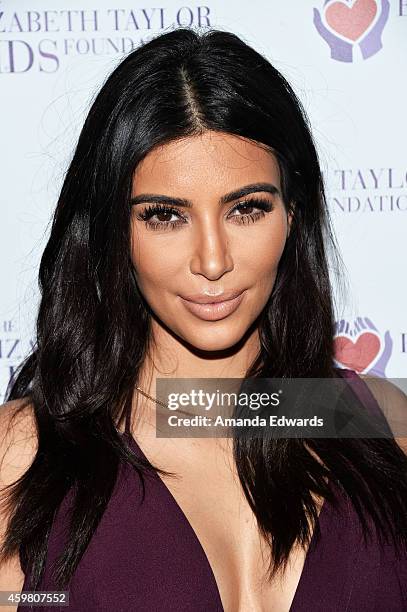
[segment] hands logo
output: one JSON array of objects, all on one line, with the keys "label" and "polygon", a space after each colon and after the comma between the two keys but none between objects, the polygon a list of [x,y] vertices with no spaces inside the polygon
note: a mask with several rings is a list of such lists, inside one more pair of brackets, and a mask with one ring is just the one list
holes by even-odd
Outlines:
[{"label": "hands logo", "polygon": [[358,44],[364,60],[376,54],[382,47],[381,36],[389,15],[390,5],[389,0],[325,0],[321,15],[318,9],[314,8],[314,15],[313,22],[319,34],[329,45],[331,52],[331,58],[343,62],[353,62],[353,47]]},{"label": "hands logo", "polygon": [[335,352],[335,360],[340,366],[352,369],[359,373],[365,373],[384,378],[386,377],[385,371],[392,352],[393,342],[389,331],[385,331],[384,340],[379,332],[372,322],[367,318],[357,317],[353,323],[353,328],[344,320],[337,322],[334,342]]}]

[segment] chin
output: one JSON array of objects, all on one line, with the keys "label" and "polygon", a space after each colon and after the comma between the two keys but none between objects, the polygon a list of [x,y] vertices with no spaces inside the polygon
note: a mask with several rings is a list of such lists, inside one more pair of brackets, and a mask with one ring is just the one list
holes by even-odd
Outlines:
[{"label": "chin", "polygon": [[245,329],[239,330],[235,329],[233,330],[225,328],[226,329],[215,329],[215,323],[211,323],[212,329],[208,326],[207,330],[198,330],[189,334],[188,334],[184,328],[183,339],[193,348],[203,351],[220,351],[230,349],[238,343],[245,333]]}]

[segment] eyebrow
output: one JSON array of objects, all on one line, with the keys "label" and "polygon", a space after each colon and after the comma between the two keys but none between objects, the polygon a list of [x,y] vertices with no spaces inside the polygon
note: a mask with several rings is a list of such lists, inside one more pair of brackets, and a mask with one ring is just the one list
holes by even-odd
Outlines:
[{"label": "eyebrow", "polygon": [[[243,197],[251,193],[260,192],[267,192],[273,195],[281,195],[279,189],[271,183],[266,182],[264,183],[256,183],[247,185],[222,196],[219,201],[219,204],[222,205]],[[152,194],[141,194],[131,198],[130,203],[132,206],[141,203],[160,203],[187,208],[192,208],[193,204],[190,200],[183,198],[178,198],[164,195]]]}]

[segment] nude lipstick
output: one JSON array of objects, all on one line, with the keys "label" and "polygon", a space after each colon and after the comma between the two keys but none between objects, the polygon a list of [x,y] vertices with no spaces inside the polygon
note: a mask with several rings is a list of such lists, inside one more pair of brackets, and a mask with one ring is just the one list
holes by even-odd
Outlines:
[{"label": "nude lipstick", "polygon": [[[185,307],[191,312],[203,320],[214,321],[223,319],[236,311],[243,299],[245,291],[242,291],[230,299],[226,299],[222,296],[217,298],[213,298],[206,296],[197,297],[202,301],[205,299],[206,303],[201,303],[190,300],[181,296],[182,301]],[[214,299],[214,302],[208,302],[208,300]]]}]

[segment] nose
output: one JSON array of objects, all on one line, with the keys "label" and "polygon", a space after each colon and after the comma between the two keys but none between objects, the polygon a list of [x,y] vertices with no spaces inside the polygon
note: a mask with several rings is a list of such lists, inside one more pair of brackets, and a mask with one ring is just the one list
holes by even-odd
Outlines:
[{"label": "nose", "polygon": [[199,274],[204,276],[210,280],[216,280],[223,276],[226,272],[232,271],[234,267],[233,260],[230,252],[226,230],[216,221],[209,221],[196,230],[196,234],[194,237],[194,243],[193,252],[190,263],[190,270],[192,274]]}]

